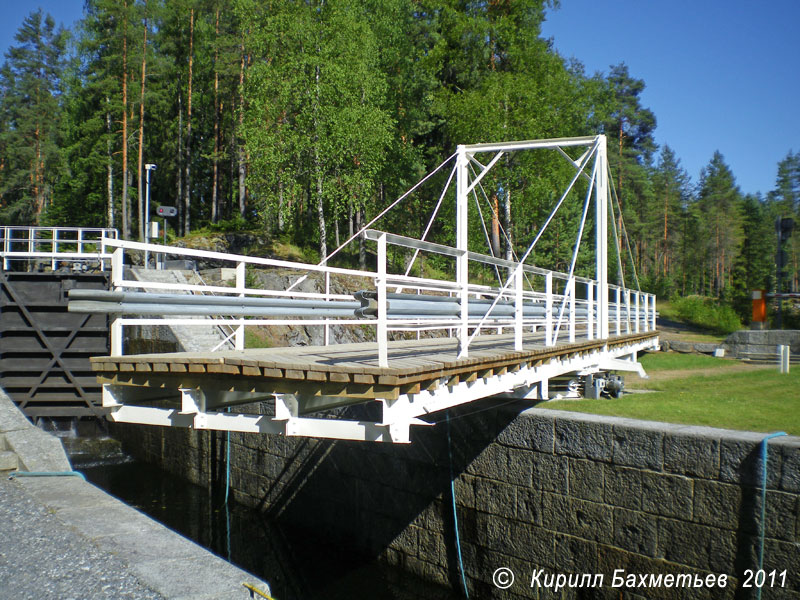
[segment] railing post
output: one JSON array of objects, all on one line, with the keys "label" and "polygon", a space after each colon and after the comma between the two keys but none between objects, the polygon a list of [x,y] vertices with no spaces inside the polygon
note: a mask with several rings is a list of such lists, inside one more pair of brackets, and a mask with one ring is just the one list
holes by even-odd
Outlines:
[{"label": "railing post", "polygon": [[387,250],[386,233],[381,233],[377,241],[377,293],[378,297],[377,306],[378,319],[377,328],[378,357],[379,367],[388,367],[388,333],[387,304]]},{"label": "railing post", "polygon": [[632,332],[631,327],[631,292],[629,288],[625,290],[626,314],[626,333],[629,334]]},{"label": "railing post", "polygon": [[[58,251],[58,229],[53,229],[52,232],[51,250],[53,253],[53,257],[51,263],[51,267],[54,272],[57,267],[57,261],[55,257]],[[32,230],[32,236],[36,235],[35,234],[35,230]]]},{"label": "railing post", "polygon": [[652,296],[651,319],[651,331],[655,331],[657,327],[656,322],[656,297],[654,293]]},{"label": "railing post", "polygon": [[[326,319],[326,322],[324,326],[324,345],[326,346],[330,345],[330,330],[329,319]],[[328,301],[330,300],[330,273],[326,271],[325,276],[325,300]]]},{"label": "railing post", "polygon": [[570,312],[569,317],[569,342],[574,344],[575,340],[576,307],[576,282],[574,277],[571,277],[568,284],[569,290],[569,308]]},{"label": "railing post", "polygon": [[621,333],[621,290],[618,286],[615,289],[615,301],[616,319],[616,323],[615,332],[618,337]]},{"label": "railing post", "polygon": [[650,330],[649,325],[650,321],[649,316],[649,307],[650,301],[649,294],[643,294],[643,302],[644,306],[643,311],[644,331],[646,332]]},{"label": "railing post", "polygon": [[515,336],[515,351],[522,351],[523,347],[523,316],[524,312],[523,299],[523,276],[522,269],[517,269],[514,274],[515,279],[514,283],[515,287],[515,326],[514,330]]},{"label": "railing post", "polygon": [[590,280],[587,284],[587,340],[594,340],[594,282]]},{"label": "railing post", "polygon": [[469,199],[467,190],[469,185],[468,176],[468,159],[464,145],[459,145],[457,149],[456,168],[456,248],[463,253],[456,258],[456,277],[459,288],[460,312],[460,321],[458,339],[458,358],[464,358],[468,357],[469,323],[468,301],[469,289],[468,234],[469,223],[468,218]]},{"label": "railing post", "polygon": [[8,271],[8,264],[7,253],[10,252],[10,246],[8,237],[10,232],[9,228],[5,227],[2,227],[3,235],[3,269]]},{"label": "railing post", "polygon": [[[235,279],[236,288],[239,292],[239,297],[244,297],[245,295],[244,291],[246,288],[246,265],[243,261],[239,261],[236,266]],[[235,347],[236,351],[242,351],[245,347],[245,335],[244,324],[242,323],[236,327],[234,339]]]},{"label": "railing post", "polygon": [[545,346],[552,346],[554,343],[553,337],[552,292],[552,272],[548,271],[545,277]]},{"label": "railing post", "polygon": [[[123,330],[121,318],[120,314],[115,314],[110,326],[110,354],[113,356],[123,356]],[[112,289],[117,290],[124,278],[124,252],[123,248],[118,248],[112,253],[111,266],[111,283]]]},{"label": "railing post", "polygon": [[641,328],[640,319],[640,292],[635,290],[634,295],[634,317],[635,321],[634,326],[634,332],[639,333]]}]

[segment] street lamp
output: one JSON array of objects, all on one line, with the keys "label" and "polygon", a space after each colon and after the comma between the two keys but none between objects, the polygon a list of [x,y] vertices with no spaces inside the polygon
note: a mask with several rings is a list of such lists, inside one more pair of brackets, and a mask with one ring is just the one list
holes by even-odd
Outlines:
[{"label": "street lamp", "polygon": [[[150,217],[149,213],[150,201],[150,172],[156,170],[158,165],[149,163],[145,165],[146,173],[146,188],[145,211],[145,243],[149,243],[150,235]],[[149,251],[145,250],[145,268],[149,268]]]}]

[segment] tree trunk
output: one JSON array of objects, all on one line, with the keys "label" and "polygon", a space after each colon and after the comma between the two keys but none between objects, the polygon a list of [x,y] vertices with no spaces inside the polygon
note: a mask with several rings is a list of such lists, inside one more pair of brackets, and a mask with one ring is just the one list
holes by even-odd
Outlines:
[{"label": "tree trunk", "polygon": [[41,146],[40,138],[41,134],[38,122],[35,131],[35,140],[36,156],[32,171],[33,187],[33,194],[35,206],[35,223],[40,226],[41,216],[43,210],[43,203],[40,180]]},{"label": "tree trunk", "polygon": [[[229,196],[231,199],[231,205],[233,205],[233,198],[237,198],[237,189],[238,185],[237,180],[237,170],[238,152],[234,152],[234,149],[237,148],[236,128],[232,126],[230,133],[229,147],[230,149],[229,157],[230,159],[229,163],[230,183]],[[235,106],[235,98],[232,98],[231,106]],[[233,206],[231,206],[231,213],[233,209]]]},{"label": "tree trunk", "polygon": [[320,140],[319,133],[319,118],[318,114],[320,102],[320,68],[318,64],[315,69],[315,101],[313,121],[314,135],[313,158],[314,174],[316,185],[316,203],[319,231],[320,255],[320,259],[323,260],[327,257],[327,246],[326,225],[324,209],[322,164],[319,149]]},{"label": "tree trunk", "polygon": [[348,239],[352,238],[354,234],[354,212],[352,198],[348,203]]},{"label": "tree trunk", "polygon": [[284,196],[284,185],[282,179],[279,174],[278,187],[279,195],[279,199],[277,221],[278,231],[283,232],[285,228],[284,211],[285,211],[284,204],[285,201]]},{"label": "tree trunk", "polygon": [[243,218],[246,213],[246,187],[245,185],[246,171],[244,146],[241,140],[241,134],[243,127],[244,101],[243,89],[245,62],[245,52],[243,36],[240,47],[241,58],[240,63],[239,86],[239,113],[238,117],[239,135],[239,139],[237,151],[238,161],[238,190],[239,212]]},{"label": "tree trunk", "polygon": [[669,185],[667,185],[665,190],[664,209],[664,222],[663,245],[663,273],[664,277],[667,277],[667,267],[668,261],[667,257],[668,249],[668,211],[669,189]]},{"label": "tree trunk", "polygon": [[191,161],[192,97],[193,59],[194,10],[193,7],[190,11],[189,63],[188,68],[188,84],[186,142],[185,184],[184,203],[184,235],[190,234],[191,229],[190,218],[191,196]]},{"label": "tree trunk", "polygon": [[623,175],[623,136],[624,118],[620,117],[619,136],[618,172],[618,192],[617,196],[618,204],[617,229],[620,234],[617,240],[617,252],[618,256],[622,256],[622,239],[622,222],[623,218],[622,209]]},{"label": "tree trunk", "polygon": [[323,187],[323,181],[321,161],[319,156],[318,141],[314,149],[314,168],[316,187],[316,204],[319,232],[319,239],[320,259],[324,259],[327,255],[327,246],[326,223],[324,210]]},{"label": "tree trunk", "polygon": [[177,141],[178,145],[177,152],[177,165],[176,188],[176,202],[178,213],[178,221],[181,234],[185,236],[185,226],[183,204],[181,201],[183,190],[183,126],[182,97],[180,91],[178,93],[178,124]]},{"label": "tree trunk", "polygon": [[[362,270],[366,270],[366,241],[363,236],[359,236],[359,268]],[[364,209],[359,207],[356,211],[356,227],[359,232],[362,228],[364,223]]]},{"label": "tree trunk", "polygon": [[[110,229],[114,227],[115,216],[113,190],[113,173],[112,150],[112,124],[111,113],[107,111],[106,115],[107,135],[108,133],[107,143],[107,198],[108,202],[107,207],[107,225]],[[106,96],[106,101],[107,107],[110,103],[110,99]]]},{"label": "tree trunk", "polygon": [[138,201],[139,233],[140,241],[145,242],[145,227],[148,216],[144,214],[143,180],[142,176],[143,168],[144,126],[145,104],[146,59],[147,41],[147,0],[145,0],[144,6],[145,12],[142,54],[141,83],[139,129],[138,166],[137,172],[138,182]]},{"label": "tree trunk", "polygon": [[128,195],[128,134],[127,111],[127,0],[123,0],[124,19],[123,26],[123,49],[122,58],[123,62],[122,83],[122,196],[121,200],[122,204],[122,226],[124,239],[130,239],[130,231],[131,227],[130,216],[130,203]]},{"label": "tree trunk", "polygon": [[513,242],[511,220],[512,219],[511,212],[511,204],[510,189],[507,188],[504,200],[503,227],[504,227],[507,239],[506,246],[506,260],[513,261]]},{"label": "tree trunk", "polygon": [[492,207],[491,241],[492,249],[492,256],[500,256],[501,252],[500,231],[499,202],[497,194],[495,193],[492,199],[493,202]]},{"label": "tree trunk", "polygon": [[219,84],[218,61],[219,21],[219,7],[217,7],[215,15],[215,40],[214,63],[214,141],[213,164],[212,187],[212,210],[211,219],[214,224],[219,220],[218,192],[218,165],[219,143],[219,117],[220,113],[218,97]]}]

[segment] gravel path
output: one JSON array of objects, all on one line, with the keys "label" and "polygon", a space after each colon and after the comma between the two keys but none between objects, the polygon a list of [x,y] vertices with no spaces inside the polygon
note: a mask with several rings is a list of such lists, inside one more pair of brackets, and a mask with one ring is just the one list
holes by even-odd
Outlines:
[{"label": "gravel path", "polygon": [[97,548],[93,543],[65,525],[51,512],[30,496],[15,481],[2,479],[0,483],[0,599],[71,600],[117,599],[130,600],[158,600],[164,597],[141,584],[122,561]]}]

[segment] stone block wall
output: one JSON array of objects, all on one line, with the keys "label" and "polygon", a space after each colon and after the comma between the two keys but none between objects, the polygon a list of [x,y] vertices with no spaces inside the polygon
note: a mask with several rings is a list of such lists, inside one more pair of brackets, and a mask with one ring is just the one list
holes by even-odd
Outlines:
[{"label": "stone block wall", "polygon": [[[471,598],[756,598],[756,587],[745,587],[746,569],[757,569],[760,516],[760,434],[585,415],[484,402],[456,411],[433,427],[415,429],[410,446],[231,434],[231,484],[236,498],[275,517],[308,527],[312,535],[325,535],[426,579],[456,588],[461,586],[452,507],[451,478],[455,492],[462,559]],[[782,437],[770,441],[763,569],[786,573],[783,586],[763,587],[762,598],[800,600],[800,438]],[[225,434],[117,425],[114,430],[138,456],[199,483],[217,486],[225,477]],[[509,589],[499,590],[492,580],[499,567],[509,567],[516,577]],[[665,582],[706,581],[727,575],[727,584],[686,588]],[[632,586],[613,586],[615,576],[627,577],[635,574]],[[644,586],[638,576],[648,576]]]}]

